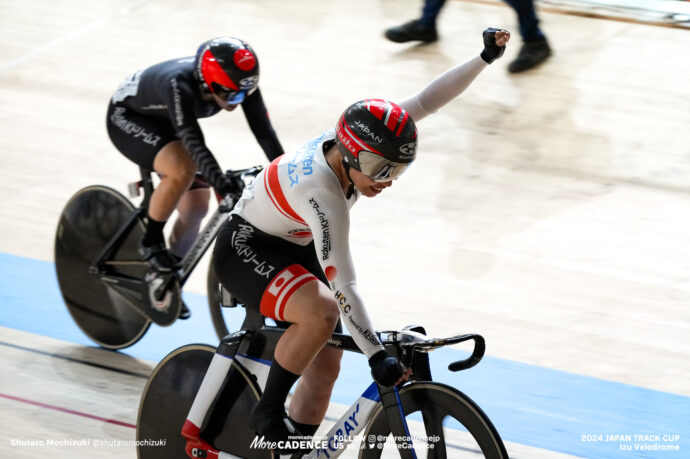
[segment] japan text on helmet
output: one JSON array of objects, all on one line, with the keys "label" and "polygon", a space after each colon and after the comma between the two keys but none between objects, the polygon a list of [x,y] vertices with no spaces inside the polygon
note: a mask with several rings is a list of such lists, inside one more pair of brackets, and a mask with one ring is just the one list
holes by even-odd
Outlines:
[{"label": "japan text on helmet", "polygon": [[373,179],[382,182],[393,180],[399,177],[415,159],[417,146],[417,130],[413,120],[406,111],[395,103],[379,99],[368,99],[357,102],[346,109],[338,121],[336,128],[336,144],[346,164]]},{"label": "japan text on helmet", "polygon": [[255,90],[258,85],[259,75],[259,64],[256,55],[251,47],[245,42],[239,39],[231,37],[222,37],[209,40],[201,45],[197,52],[195,64],[197,77],[204,86],[229,104],[240,104],[246,96]]}]

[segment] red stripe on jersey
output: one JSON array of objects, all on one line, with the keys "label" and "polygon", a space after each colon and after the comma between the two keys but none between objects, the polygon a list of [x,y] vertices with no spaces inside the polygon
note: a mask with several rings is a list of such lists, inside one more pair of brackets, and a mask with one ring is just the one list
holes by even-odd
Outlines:
[{"label": "red stripe on jersey", "polygon": [[304,226],[308,226],[289,204],[281,188],[278,173],[278,163],[281,158],[276,158],[268,167],[264,177],[264,182],[267,193],[272,202],[279,212],[288,218]]},{"label": "red stripe on jersey", "polygon": [[312,237],[312,232],[310,231],[300,231],[302,232],[298,232],[290,234],[289,235],[290,237],[305,238]]},{"label": "red stripe on jersey", "polygon": [[397,130],[395,134],[399,137],[400,136],[403,129],[409,116],[408,114],[404,109],[403,112],[403,118],[399,125]]},{"label": "red stripe on jersey", "polygon": [[379,119],[382,119],[385,111],[385,106],[382,107],[381,100],[377,99],[368,99],[366,102],[367,109]]},{"label": "red stripe on jersey", "polygon": [[262,315],[275,319],[284,320],[283,312],[290,297],[300,286],[312,280],[318,280],[315,276],[300,265],[293,264],[280,271],[271,281],[263,293],[260,303],[260,311]]}]

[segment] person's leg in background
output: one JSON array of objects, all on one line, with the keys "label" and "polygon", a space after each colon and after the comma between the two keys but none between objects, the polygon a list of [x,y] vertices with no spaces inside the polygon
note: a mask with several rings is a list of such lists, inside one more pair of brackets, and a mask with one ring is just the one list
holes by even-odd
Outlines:
[{"label": "person's leg in background", "polygon": [[[160,271],[169,272],[175,268],[176,262],[166,248],[163,231],[166,222],[189,187],[196,171],[196,165],[175,133],[170,123],[160,118],[139,114],[121,105],[111,102],[108,108],[106,123],[108,134],[113,144],[124,156],[144,169],[157,172],[161,178],[160,184],[154,189],[148,206],[147,223],[140,247],[140,251],[145,259],[149,260],[152,266]],[[140,133],[147,133],[146,137]]]},{"label": "person's leg in background", "polygon": [[535,67],[540,64],[550,56],[551,50],[545,36],[539,27],[539,20],[537,16],[533,0],[503,0],[515,10],[518,20],[520,32],[523,39],[523,45],[516,59],[509,64],[508,70],[512,73],[518,73]]},{"label": "person's leg in background", "polygon": [[161,181],[152,193],[148,211],[148,224],[141,243],[141,251],[145,258],[149,260],[154,267],[161,271],[171,271],[176,263],[167,250],[165,244],[163,233],[163,227],[177,206],[182,197],[191,184],[196,171],[196,165],[180,140],[176,140],[165,145],[156,155],[153,162],[153,169],[161,176]]},{"label": "person's leg in background", "polygon": [[438,40],[438,35],[436,25],[437,18],[446,0],[425,0],[422,10],[422,16],[418,19],[413,20],[401,25],[386,30],[385,37],[392,41],[400,43],[411,41],[420,41],[428,43]]},{"label": "person's leg in background", "polygon": [[177,258],[183,258],[187,253],[196,239],[200,228],[201,222],[208,212],[210,195],[210,188],[206,187],[196,187],[193,185],[182,197],[177,206],[178,215],[173,225],[169,239],[169,244],[170,250]]},{"label": "person's leg in background", "polygon": [[[178,214],[173,226],[168,240],[171,254],[178,260],[181,260],[187,253],[193,244],[198,235],[201,223],[208,211],[210,195],[211,194],[209,186],[204,183],[198,186],[199,181],[197,177],[190,189],[185,193],[179,201],[176,209]],[[185,319],[191,318],[191,312],[183,300],[179,319]]]}]

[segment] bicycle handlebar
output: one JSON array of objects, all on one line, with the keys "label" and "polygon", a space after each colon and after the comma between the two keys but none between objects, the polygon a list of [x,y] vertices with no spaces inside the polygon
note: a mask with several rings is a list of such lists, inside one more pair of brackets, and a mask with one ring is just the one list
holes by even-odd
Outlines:
[{"label": "bicycle handlebar", "polygon": [[474,340],[474,348],[470,356],[466,359],[457,361],[449,364],[448,369],[455,372],[471,368],[481,361],[484,355],[486,347],[484,338],[480,335],[474,334],[457,335],[449,338],[429,338],[425,335],[408,329],[400,331],[385,331],[380,334],[387,334],[386,338],[381,340],[383,344],[393,344],[414,350],[419,350],[426,352],[442,347],[459,343],[470,340]]},{"label": "bicycle handlebar", "polygon": [[259,165],[249,168],[237,170],[226,170],[225,175],[234,187],[234,190],[222,197],[216,190],[216,196],[223,210],[231,210],[234,206],[236,198],[239,198],[246,184],[244,180],[248,177],[254,177],[260,173],[264,167]]},{"label": "bicycle handlebar", "polygon": [[449,364],[448,369],[451,371],[455,372],[470,368],[480,362],[484,355],[485,351],[485,339],[480,335],[470,334],[453,337],[448,339],[450,345],[472,339],[475,343],[472,354],[466,359],[457,361]]},{"label": "bicycle handlebar", "polygon": [[230,179],[234,179],[236,178],[243,179],[249,176],[255,176],[263,170],[263,166],[255,166],[250,168],[238,170],[226,170],[226,176]]}]

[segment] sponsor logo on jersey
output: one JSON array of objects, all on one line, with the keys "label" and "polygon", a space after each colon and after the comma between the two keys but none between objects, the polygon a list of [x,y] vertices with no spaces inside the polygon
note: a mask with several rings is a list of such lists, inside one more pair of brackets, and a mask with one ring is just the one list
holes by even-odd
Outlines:
[{"label": "sponsor logo on jersey", "polygon": [[150,145],[157,146],[159,141],[161,140],[161,137],[147,130],[124,117],[126,110],[124,107],[116,107],[110,118],[111,122],[125,133]]},{"label": "sponsor logo on jersey", "polygon": [[115,92],[112,97],[112,102],[115,103],[120,102],[124,100],[128,97],[137,95],[141,76],[144,70],[139,70],[131,76],[125,79],[120,85]]},{"label": "sponsor logo on jersey", "polygon": [[344,315],[346,319],[350,324],[347,329],[355,330],[367,341],[375,346],[380,346],[381,343],[376,334],[366,327],[364,327],[357,322],[350,313],[352,308],[344,294],[338,290],[334,294],[338,306]]},{"label": "sponsor logo on jersey", "polygon": [[334,295],[338,306],[343,312],[344,313],[349,313],[351,309],[351,307],[348,303],[347,299],[343,293],[339,291],[336,291]]},{"label": "sponsor logo on jersey", "polygon": [[239,230],[233,233],[232,241],[232,245],[238,256],[240,256],[243,262],[248,264],[253,267],[254,272],[263,277],[269,279],[271,274],[275,268],[264,260],[259,259],[253,248],[249,245],[250,241],[254,234],[254,227],[250,225],[239,224]]},{"label": "sponsor logo on jersey", "polygon": [[183,111],[181,105],[181,97],[179,88],[177,80],[173,77],[170,81],[171,88],[173,93],[174,115],[177,126],[182,126],[184,122],[184,116]]},{"label": "sponsor logo on jersey", "polygon": [[309,201],[316,212],[316,214],[319,219],[321,226],[322,235],[322,239],[321,254],[322,260],[328,260],[331,248],[329,222],[324,212],[322,212],[318,203],[313,197]]}]

